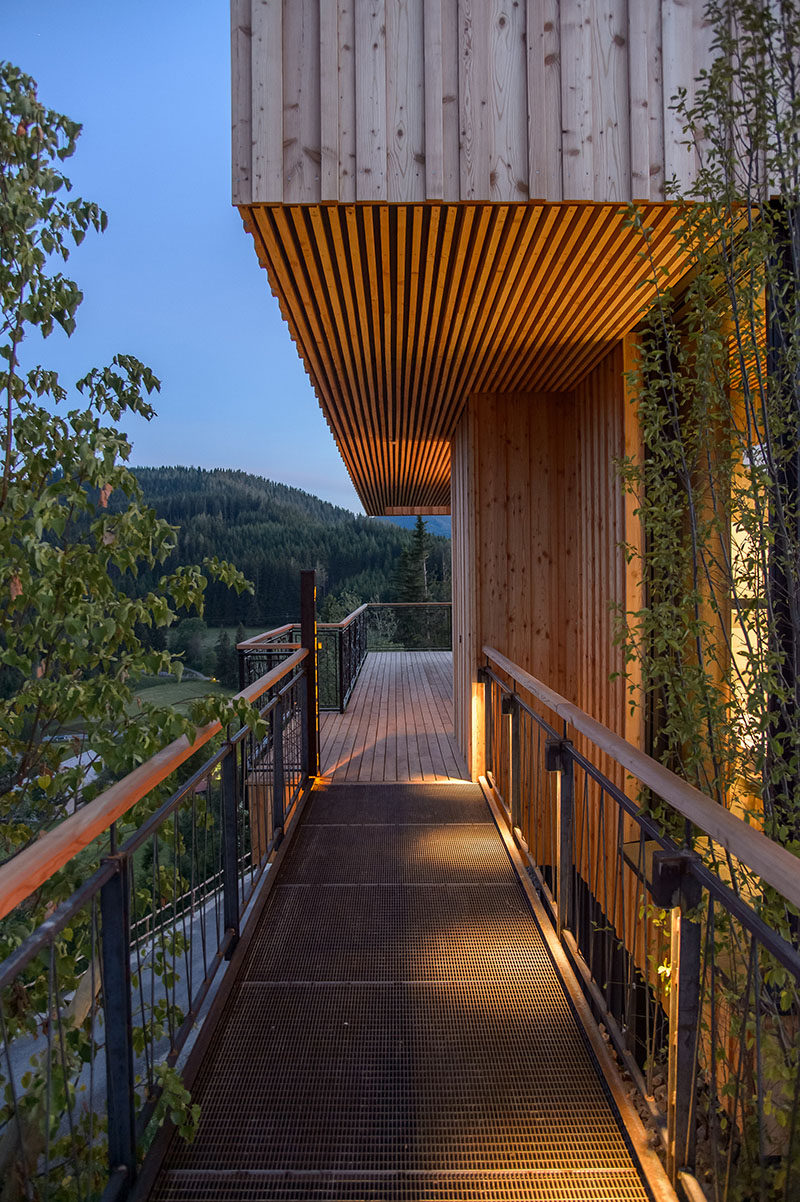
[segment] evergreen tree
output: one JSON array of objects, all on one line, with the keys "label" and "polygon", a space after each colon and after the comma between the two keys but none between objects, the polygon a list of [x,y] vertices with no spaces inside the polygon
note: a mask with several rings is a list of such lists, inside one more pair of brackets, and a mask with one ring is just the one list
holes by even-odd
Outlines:
[{"label": "evergreen tree", "polygon": [[223,630],[218,637],[215,647],[215,674],[218,680],[226,686],[234,689],[238,688],[239,679],[238,670],[238,654],[227,631]]}]

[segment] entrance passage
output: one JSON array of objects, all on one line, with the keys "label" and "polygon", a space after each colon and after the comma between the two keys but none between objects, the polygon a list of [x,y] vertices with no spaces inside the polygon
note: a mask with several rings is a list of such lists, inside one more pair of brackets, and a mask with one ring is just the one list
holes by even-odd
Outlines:
[{"label": "entrance passage", "polygon": [[529,1199],[538,1202],[631,1202],[650,1198],[601,1076],[479,787],[471,784],[333,784],[315,789],[273,885],[228,1001],[206,1051],[192,1091],[202,1110],[199,1134],[191,1146],[173,1138],[152,1195],[158,1202],[333,1200]]}]

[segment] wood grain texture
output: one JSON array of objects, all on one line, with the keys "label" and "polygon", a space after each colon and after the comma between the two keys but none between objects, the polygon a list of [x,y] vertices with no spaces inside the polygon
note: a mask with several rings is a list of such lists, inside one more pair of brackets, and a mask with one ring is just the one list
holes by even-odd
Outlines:
[{"label": "wood grain texture", "polygon": [[590,200],[595,198],[594,177],[593,75],[594,71],[592,56],[593,28],[591,18],[592,0],[561,0],[560,12],[562,153],[563,198],[567,200]]},{"label": "wood grain texture", "polygon": [[409,202],[425,200],[425,146],[424,43],[423,0],[398,0],[385,8],[386,41],[387,167],[387,197],[390,202]]},{"label": "wood grain texture", "polygon": [[357,163],[356,140],[355,39],[355,0],[339,0],[338,9],[338,77],[339,147],[338,162],[340,202],[354,202],[356,198],[356,167]]},{"label": "wood grain texture", "polygon": [[444,56],[442,13],[442,0],[427,0],[423,7],[424,33],[424,157],[424,188],[426,199],[444,199]]},{"label": "wood grain texture", "polygon": [[649,136],[650,120],[649,107],[648,48],[648,27],[647,12],[653,7],[649,0],[628,0],[628,68],[630,119],[629,123],[630,151],[631,199],[650,199],[650,159]]},{"label": "wood grain texture", "polygon": [[488,8],[485,0],[459,0],[459,101],[460,141],[460,197],[465,200],[477,200],[491,197],[489,162],[489,100],[488,95],[489,79]]},{"label": "wood grain texture", "polygon": [[[309,203],[320,198],[321,136],[320,92],[320,19],[319,0],[295,0],[290,4],[284,4],[282,25],[283,31],[283,166],[284,176],[283,197],[284,203]],[[267,76],[266,89],[274,89],[274,85]]]},{"label": "wood grain texture", "polygon": [[[628,361],[619,344],[570,392],[494,393],[472,395],[453,437],[453,574],[467,573],[454,588],[455,710],[459,745],[475,775],[476,751],[468,720],[482,639],[551,684],[618,733],[631,735],[622,679],[610,677],[622,668],[621,652],[615,641],[611,606],[635,605],[638,584],[626,565],[620,544],[637,539],[638,522],[623,493],[614,464],[635,442],[636,434],[629,410],[622,370]],[[475,603],[468,602],[468,587],[475,588]]]},{"label": "wood grain texture", "polygon": [[320,0],[320,83],[321,129],[320,199],[324,201],[339,201],[339,132],[341,123],[339,109],[339,31],[338,26],[339,0]]},{"label": "wood grain texture", "polygon": [[437,781],[466,779],[466,768],[453,737],[453,658],[450,652],[369,652],[344,714],[326,713],[321,716],[321,776],[330,781]]},{"label": "wood grain texture", "polygon": [[252,79],[251,65],[252,43],[251,8],[250,0],[231,0],[231,79],[232,83],[231,106],[232,190],[233,204],[249,203],[252,198]]},{"label": "wood grain texture", "polygon": [[283,116],[283,46],[282,5],[280,0],[253,0],[251,14],[252,30],[251,51],[252,105],[252,197],[278,202],[284,200],[284,180],[285,170],[283,146],[284,135]]},{"label": "wood grain texture", "polygon": [[680,89],[685,87],[689,106],[693,100],[694,58],[692,47],[693,27],[693,0],[661,0],[661,15],[664,133],[664,169],[666,181],[674,181],[680,192],[689,186],[694,178],[695,156],[688,146],[682,120],[675,107],[675,99]]},{"label": "wood grain texture", "polygon": [[526,7],[520,0],[491,0],[489,15],[488,109],[486,113],[489,136],[490,199],[499,201],[528,199],[528,136]]},{"label": "wood grain texture", "polygon": [[[484,204],[252,206],[243,211],[335,438],[367,510],[448,508],[450,501],[450,442],[470,394],[492,392],[570,391],[638,321],[649,296],[652,265],[642,254],[642,238],[626,227],[619,205]],[[668,206],[642,206],[643,223],[652,229],[652,261],[664,267],[667,279],[679,279],[683,261],[673,233],[677,212]]]},{"label": "wood grain texture", "polygon": [[386,24],[384,0],[355,0],[356,154],[356,196],[358,200],[386,201],[387,149],[388,138],[386,94]]},{"label": "wood grain texture", "polygon": [[441,0],[442,10],[442,79],[443,94],[442,101],[443,137],[444,201],[455,202],[461,198],[460,181],[460,109],[459,86],[459,0]]},{"label": "wood grain texture", "polygon": [[592,26],[594,199],[629,201],[632,196],[629,75],[628,10],[627,0],[603,0],[596,3]]},{"label": "wood grain texture", "polygon": [[665,172],[688,188],[697,170],[696,155],[687,151],[671,99],[680,86],[692,93],[694,77],[711,58],[702,0],[404,0],[231,0],[233,129],[233,173],[236,203],[363,201],[401,203],[425,200],[515,202],[528,196],[547,201],[661,199]]}]

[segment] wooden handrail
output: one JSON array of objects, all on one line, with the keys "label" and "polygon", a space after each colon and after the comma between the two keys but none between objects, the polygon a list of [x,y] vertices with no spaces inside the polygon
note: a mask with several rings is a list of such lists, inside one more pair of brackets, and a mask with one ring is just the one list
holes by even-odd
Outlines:
[{"label": "wooden handrail", "polygon": [[289,623],[262,633],[244,640],[236,645],[236,650],[242,650],[254,648],[267,644],[272,644],[275,640],[277,636],[281,636],[289,633],[298,627],[298,623]]},{"label": "wooden handrail", "polygon": [[[365,611],[370,608],[393,608],[452,607],[452,601],[429,601],[425,602],[369,602],[362,605],[338,622],[317,622],[317,628],[326,630],[337,629],[344,629]],[[287,633],[296,628],[297,623],[291,623],[254,636],[235,645],[237,650],[255,649],[266,645],[273,646],[285,646],[272,642],[276,637]]]},{"label": "wooden handrail", "polygon": [[453,601],[431,601],[415,602],[395,601],[393,602],[372,602],[368,604],[374,608],[399,608],[397,607],[410,608],[451,607]]},{"label": "wooden handrail", "polygon": [[[214,721],[197,730],[193,741],[181,736],[56,826],[0,868],[0,919],[6,915],[135,805],[149,792],[163,781],[183,763],[222,730],[221,722]],[[309,653],[304,647],[235,696],[252,703],[296,669]]]},{"label": "wooden handrail", "polygon": [[343,629],[349,625],[374,603],[365,603],[352,612],[339,622],[317,622],[317,629],[334,629],[339,628]]},{"label": "wooden handrail", "polygon": [[800,859],[763,833],[731,813],[712,799],[596,720],[490,646],[484,646],[483,651],[490,663],[573,727],[686,818],[702,830],[796,907],[800,908]]}]

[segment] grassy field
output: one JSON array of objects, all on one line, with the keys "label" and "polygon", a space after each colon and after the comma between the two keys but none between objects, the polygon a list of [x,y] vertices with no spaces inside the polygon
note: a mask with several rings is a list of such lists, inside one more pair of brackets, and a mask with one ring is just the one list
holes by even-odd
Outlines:
[{"label": "grassy field", "polygon": [[[217,641],[221,633],[225,630],[233,644],[237,631],[237,626],[232,627],[210,626],[203,634],[203,641],[204,651],[214,650]],[[249,627],[244,627],[244,637],[249,638],[261,633],[269,627]]]},{"label": "grassy field", "polygon": [[209,695],[231,696],[234,692],[215,681],[199,680],[193,679],[178,681],[173,678],[162,678],[144,677],[136,690],[136,695],[149,704],[164,707],[172,707],[181,713],[186,713],[190,702],[199,697]]}]

